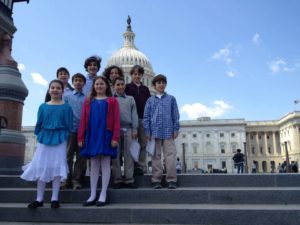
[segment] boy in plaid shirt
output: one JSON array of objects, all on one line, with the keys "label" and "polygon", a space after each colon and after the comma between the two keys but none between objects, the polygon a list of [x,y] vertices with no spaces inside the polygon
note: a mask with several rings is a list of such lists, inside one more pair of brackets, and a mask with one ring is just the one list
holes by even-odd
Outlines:
[{"label": "boy in plaid shirt", "polygon": [[152,84],[157,92],[155,96],[152,96],[147,100],[144,112],[144,127],[147,139],[154,138],[155,140],[155,151],[152,157],[152,184],[154,189],[158,189],[162,187],[161,184],[163,169],[161,161],[161,152],[163,152],[166,168],[166,179],[169,189],[176,189],[177,178],[176,173],[176,150],[174,140],[178,135],[179,127],[179,113],[176,98],[166,93],[165,90],[167,84],[167,80],[166,76],[159,74],[152,79]]}]

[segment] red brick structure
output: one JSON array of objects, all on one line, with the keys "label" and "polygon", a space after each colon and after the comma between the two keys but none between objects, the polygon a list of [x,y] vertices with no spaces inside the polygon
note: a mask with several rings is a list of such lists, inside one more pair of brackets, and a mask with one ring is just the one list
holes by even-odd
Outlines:
[{"label": "red brick structure", "polygon": [[0,173],[13,173],[20,172],[24,160],[25,146],[25,137],[21,134],[22,114],[24,101],[28,94],[28,91],[21,78],[21,75],[17,67],[17,62],[11,57],[12,41],[12,37],[16,30],[16,29],[13,23],[12,14],[12,8],[15,1],[0,1]]}]

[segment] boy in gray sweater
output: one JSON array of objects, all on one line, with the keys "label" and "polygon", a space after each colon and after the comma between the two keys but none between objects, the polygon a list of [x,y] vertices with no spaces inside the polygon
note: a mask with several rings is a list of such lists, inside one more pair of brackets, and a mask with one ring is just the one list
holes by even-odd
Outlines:
[{"label": "boy in gray sweater", "polygon": [[[123,77],[118,77],[112,82],[115,94],[114,96],[117,98],[119,104],[120,112],[120,122],[121,120],[120,129],[120,140],[117,158],[112,160],[112,172],[114,183],[114,188],[120,188],[124,187],[131,188],[137,188],[136,183],[135,185],[133,176],[134,170],[134,162],[132,157],[130,153],[130,147],[132,140],[137,138],[138,118],[136,104],[134,98],[125,94],[125,82]],[[122,156],[124,156],[124,179],[123,179],[121,170],[121,166]]]}]

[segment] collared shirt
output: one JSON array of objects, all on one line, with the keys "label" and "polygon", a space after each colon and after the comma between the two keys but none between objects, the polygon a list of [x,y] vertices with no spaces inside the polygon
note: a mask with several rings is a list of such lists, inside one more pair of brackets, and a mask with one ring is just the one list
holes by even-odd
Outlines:
[{"label": "collared shirt", "polygon": [[125,94],[119,95],[116,92],[114,95],[118,101],[120,110],[120,114],[121,128],[132,128],[134,132],[137,132],[138,124],[138,118],[136,104],[134,98]]},{"label": "collared shirt", "polygon": [[142,85],[138,86],[132,82],[128,84],[126,84],[125,93],[130,96],[133,96],[136,103],[138,115],[139,119],[143,119],[145,105],[147,100],[151,96],[148,87],[147,87],[141,83],[141,84]]},{"label": "collared shirt", "polygon": [[179,129],[179,113],[177,103],[175,97],[166,93],[164,95],[159,98],[156,96],[152,96],[148,99],[145,107],[144,116],[144,125],[145,133],[150,136],[155,138],[162,139],[171,139],[174,133],[178,133]]},{"label": "collared shirt", "polygon": [[73,113],[73,127],[72,132],[76,134],[79,126],[81,114],[83,102],[84,102],[85,96],[82,92],[77,92],[75,89],[71,94],[64,96],[64,101],[70,105],[72,109]]},{"label": "collared shirt", "polygon": [[67,96],[68,95],[73,93],[73,90],[71,88],[67,87],[65,87],[64,90],[63,97]]},{"label": "collared shirt", "polygon": [[87,74],[86,77],[86,82],[83,88],[83,92],[85,96],[88,96],[89,95],[91,90],[92,90],[93,80],[98,76],[92,76],[89,74]]}]

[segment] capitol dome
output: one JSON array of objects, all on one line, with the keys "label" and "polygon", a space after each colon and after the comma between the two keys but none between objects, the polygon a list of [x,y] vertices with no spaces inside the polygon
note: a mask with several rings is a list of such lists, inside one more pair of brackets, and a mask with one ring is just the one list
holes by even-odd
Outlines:
[{"label": "capitol dome", "polygon": [[135,65],[139,65],[143,67],[145,72],[144,71],[144,75],[142,79],[143,83],[151,90],[149,91],[154,92],[151,82],[155,74],[153,71],[152,66],[147,56],[136,48],[134,42],[135,34],[132,32],[131,27],[131,21],[130,17],[128,17],[127,22],[127,29],[123,35],[124,37],[124,46],[112,55],[109,59],[107,63],[106,68],[110,66],[114,65],[118,66],[122,68],[124,73],[126,83],[127,83],[131,82],[130,69]]}]

